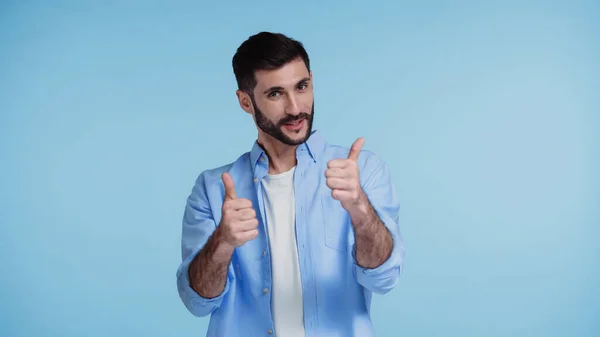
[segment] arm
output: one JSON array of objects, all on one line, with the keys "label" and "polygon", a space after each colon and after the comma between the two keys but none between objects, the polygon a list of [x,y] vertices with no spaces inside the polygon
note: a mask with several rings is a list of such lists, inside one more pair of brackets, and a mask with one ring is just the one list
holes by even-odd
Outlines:
[{"label": "arm", "polygon": [[217,226],[212,216],[205,185],[205,177],[202,173],[198,178],[192,191],[187,201],[183,219],[181,249],[182,247],[182,261],[177,271],[177,286],[179,295],[186,308],[193,314],[200,317],[209,315],[220,305],[229,288],[233,275],[233,270],[229,262],[230,256],[220,243]]},{"label": "arm", "polygon": [[373,269],[382,265],[391,256],[394,245],[391,234],[384,224],[379,218],[372,206],[365,193],[361,192],[361,201],[356,211],[350,214],[351,221],[354,227],[355,245],[355,256],[356,262],[359,267]]},{"label": "arm", "polygon": [[224,291],[227,279],[228,269],[234,249],[229,245],[223,241],[218,227],[214,233],[208,240],[204,247],[192,261],[189,268],[189,277],[191,288],[202,297],[207,298],[216,298]]},{"label": "arm", "polygon": [[349,213],[354,231],[354,248],[352,252],[355,262],[355,274],[358,282],[370,291],[378,293],[386,293],[396,285],[402,267],[404,256],[403,245],[399,230],[398,220],[399,206],[394,192],[388,167],[374,154],[365,152],[359,161],[359,157],[365,139],[359,137],[350,148],[347,158],[330,160],[325,174],[327,186],[332,189],[332,197],[340,201],[343,208]]},{"label": "arm", "polygon": [[395,194],[389,169],[375,154],[368,157],[363,170],[366,176],[362,184],[361,200],[355,210],[349,212],[354,229],[355,241],[354,253],[356,275],[358,282],[371,291],[378,293],[387,293],[396,285],[403,267],[404,259],[404,247],[399,228],[399,203]]}]

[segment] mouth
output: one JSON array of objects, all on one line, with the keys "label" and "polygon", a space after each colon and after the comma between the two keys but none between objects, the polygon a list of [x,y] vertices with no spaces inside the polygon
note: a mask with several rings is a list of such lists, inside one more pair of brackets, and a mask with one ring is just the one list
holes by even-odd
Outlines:
[{"label": "mouth", "polygon": [[305,118],[303,118],[289,123],[285,123],[284,126],[287,130],[293,131],[297,131],[301,129],[304,125],[305,121]]}]

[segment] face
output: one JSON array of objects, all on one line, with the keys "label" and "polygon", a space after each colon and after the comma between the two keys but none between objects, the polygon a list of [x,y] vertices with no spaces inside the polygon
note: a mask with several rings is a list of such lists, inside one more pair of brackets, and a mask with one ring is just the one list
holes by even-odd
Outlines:
[{"label": "face", "polygon": [[264,133],[285,144],[293,146],[303,143],[309,137],[312,130],[314,107],[312,77],[302,60],[298,59],[276,70],[256,72],[255,76],[257,84],[254,90],[254,97],[245,97],[251,102],[242,103],[242,107],[248,112],[253,114],[257,127]]}]

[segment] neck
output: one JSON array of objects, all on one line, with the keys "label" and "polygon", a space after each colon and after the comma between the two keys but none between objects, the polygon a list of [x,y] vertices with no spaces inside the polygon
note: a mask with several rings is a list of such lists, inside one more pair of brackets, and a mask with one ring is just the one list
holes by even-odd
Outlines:
[{"label": "neck", "polygon": [[258,143],[266,153],[269,159],[269,174],[277,174],[289,171],[297,164],[296,153],[297,145],[291,146],[283,143],[267,134],[260,132],[258,136]]}]

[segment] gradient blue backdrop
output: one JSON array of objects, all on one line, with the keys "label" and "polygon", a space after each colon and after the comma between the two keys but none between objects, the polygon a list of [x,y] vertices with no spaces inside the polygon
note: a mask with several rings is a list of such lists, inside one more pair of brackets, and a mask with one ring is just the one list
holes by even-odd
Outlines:
[{"label": "gradient blue backdrop", "polygon": [[179,302],[174,275],[180,261],[180,225],[185,199],[200,171],[229,162],[250,148],[257,132],[249,115],[242,112],[235,99],[235,83],[230,64],[235,48],[248,36],[262,30],[281,31],[304,42],[312,58],[316,93],[316,125],[331,142],[349,145],[360,135],[366,138],[365,147],[380,154],[390,164],[402,205],[401,221],[407,249],[406,268],[396,291],[374,298],[373,319],[379,336],[565,336],[600,336],[600,179],[600,28],[600,4],[594,1],[530,2],[375,2],[231,2],[181,3],[155,2],[3,1],[0,7],[0,135],[1,143],[0,336],[96,337],[105,336],[203,336],[209,320],[192,317]]}]

